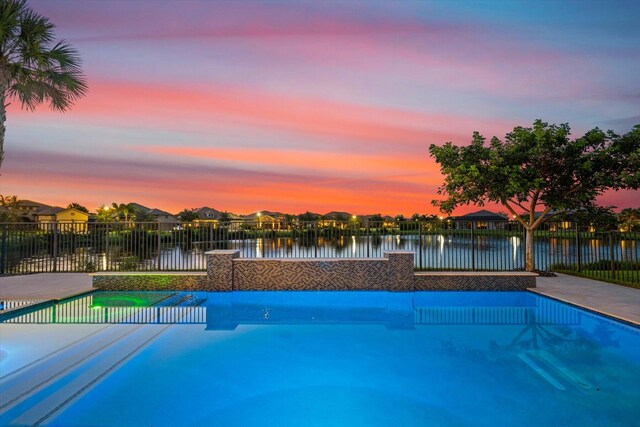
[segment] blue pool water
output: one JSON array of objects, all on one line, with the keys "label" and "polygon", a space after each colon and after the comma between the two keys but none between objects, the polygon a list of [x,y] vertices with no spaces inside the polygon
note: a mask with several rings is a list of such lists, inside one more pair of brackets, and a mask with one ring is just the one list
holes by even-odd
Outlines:
[{"label": "blue pool water", "polygon": [[422,426],[426,425],[459,426],[640,426],[640,329],[527,292],[481,293],[451,292],[396,293],[378,292],[246,292],[242,293],[156,293],[150,298],[120,294],[88,296],[5,320],[0,326],[0,425],[119,426]]}]

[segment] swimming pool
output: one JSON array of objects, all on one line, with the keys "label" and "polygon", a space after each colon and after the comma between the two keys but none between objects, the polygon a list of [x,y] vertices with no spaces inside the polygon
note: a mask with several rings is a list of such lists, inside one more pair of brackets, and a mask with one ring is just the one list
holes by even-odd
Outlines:
[{"label": "swimming pool", "polygon": [[135,425],[173,426],[178,425],[254,426],[311,425],[435,425],[458,426],[533,425],[628,426],[638,422],[640,401],[640,329],[527,292],[425,292],[421,293],[347,292],[120,293],[96,293],[6,319],[0,326],[0,424],[35,424],[68,426]]}]

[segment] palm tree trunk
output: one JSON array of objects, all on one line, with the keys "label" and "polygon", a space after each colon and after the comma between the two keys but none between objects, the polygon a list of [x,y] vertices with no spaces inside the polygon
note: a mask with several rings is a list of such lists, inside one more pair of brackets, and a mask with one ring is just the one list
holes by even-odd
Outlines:
[{"label": "palm tree trunk", "polygon": [[4,157],[4,151],[3,146],[4,148],[5,130],[6,113],[5,96],[5,92],[4,87],[0,87],[0,171],[1,169]]}]

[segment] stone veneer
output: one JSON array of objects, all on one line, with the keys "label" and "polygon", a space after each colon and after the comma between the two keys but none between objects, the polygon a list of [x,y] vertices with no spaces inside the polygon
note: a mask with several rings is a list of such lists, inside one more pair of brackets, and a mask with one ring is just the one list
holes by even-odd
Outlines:
[{"label": "stone veneer", "polygon": [[238,258],[241,252],[237,250],[215,250],[213,251],[206,252],[207,258],[207,266],[208,286],[211,290],[222,291],[233,291],[234,259]]},{"label": "stone veneer", "polygon": [[521,272],[420,272],[414,274],[414,291],[523,291],[529,288],[535,288],[537,275],[533,273]]},{"label": "stone veneer", "polygon": [[102,290],[117,291],[192,291],[215,291],[216,289],[209,286],[208,278],[206,273],[192,272],[186,273],[156,273],[152,272],[140,273],[133,272],[129,273],[93,273],[93,286],[98,289]]},{"label": "stone veneer", "polygon": [[339,258],[325,259],[309,258],[287,259],[240,259],[238,250],[215,250],[207,252],[207,273],[153,273],[93,273],[94,287],[105,290],[187,290],[214,291],[289,290],[363,290],[422,291],[519,291],[535,287],[536,274],[521,272],[414,272],[414,252],[390,251],[384,253],[384,258]]},{"label": "stone veneer", "polygon": [[[345,258],[317,259],[309,258],[287,259],[247,259],[233,258],[232,263],[232,283],[217,283],[211,286],[228,289],[230,284],[233,290],[394,290],[413,290],[413,252],[390,251],[384,253],[384,258],[371,259],[363,258]],[[227,272],[229,252],[239,253],[239,251],[214,251],[207,252],[209,270],[214,272],[216,280],[222,279],[222,272]],[[228,274],[224,278],[228,280]]]}]

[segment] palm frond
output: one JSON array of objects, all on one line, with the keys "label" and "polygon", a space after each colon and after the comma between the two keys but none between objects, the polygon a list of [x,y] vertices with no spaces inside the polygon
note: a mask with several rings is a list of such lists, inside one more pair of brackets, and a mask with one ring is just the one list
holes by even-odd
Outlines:
[{"label": "palm frond", "polygon": [[79,53],[65,41],[55,42],[54,25],[46,18],[28,8],[25,0],[0,0],[0,76],[4,76],[8,81],[0,82],[0,86],[8,97],[17,98],[24,108],[31,109],[44,102],[48,102],[53,110],[66,111],[73,103],[86,94],[88,88],[85,76],[82,71]]}]

